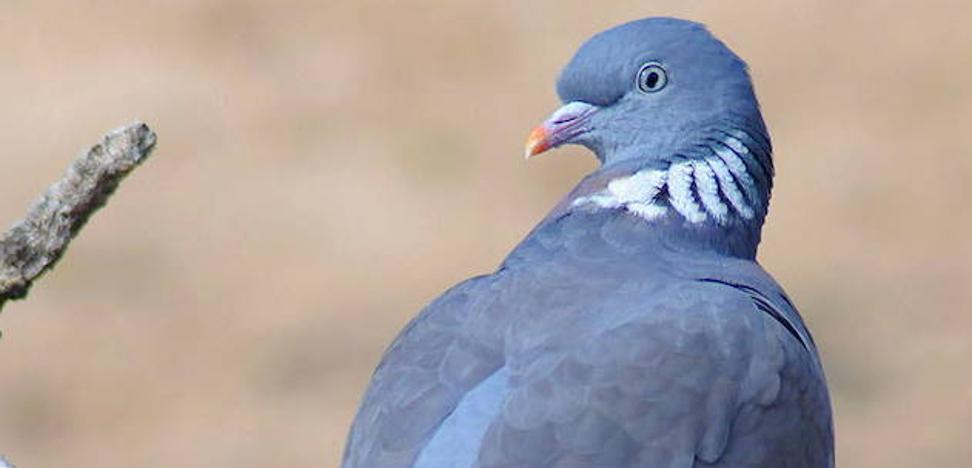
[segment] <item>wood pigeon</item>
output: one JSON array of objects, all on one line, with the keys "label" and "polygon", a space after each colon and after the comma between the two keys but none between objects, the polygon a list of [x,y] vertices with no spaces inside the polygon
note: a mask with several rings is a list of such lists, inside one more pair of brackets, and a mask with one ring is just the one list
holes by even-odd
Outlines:
[{"label": "wood pigeon", "polygon": [[834,449],[830,403],[823,370],[813,338],[785,292],[755,260],[772,184],[771,146],[745,63],[700,24],[674,18],[647,18],[604,31],[585,42],[560,74],[556,89],[564,105],[528,137],[527,157],[565,144],[580,144],[594,151],[602,166],[583,179],[491,274],[474,277],[448,290],[416,316],[392,343],[377,368],[353,424],[343,458],[343,468],[660,467],[833,467]]}]

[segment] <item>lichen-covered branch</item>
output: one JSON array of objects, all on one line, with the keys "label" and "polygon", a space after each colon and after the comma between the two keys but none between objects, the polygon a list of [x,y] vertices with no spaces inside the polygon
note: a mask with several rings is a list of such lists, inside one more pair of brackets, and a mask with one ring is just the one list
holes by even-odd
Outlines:
[{"label": "lichen-covered branch", "polygon": [[72,163],[63,178],[47,189],[34,203],[24,218],[16,223],[0,237],[0,310],[7,300],[23,298],[36,278],[54,265],[64,253],[69,243],[93,213],[103,205],[122,179],[148,157],[156,142],[156,136],[146,124],[138,122],[111,132]]}]

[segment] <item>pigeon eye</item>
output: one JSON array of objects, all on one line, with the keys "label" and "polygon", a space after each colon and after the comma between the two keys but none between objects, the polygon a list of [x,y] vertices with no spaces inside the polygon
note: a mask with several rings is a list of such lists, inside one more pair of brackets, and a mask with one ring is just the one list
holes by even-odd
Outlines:
[{"label": "pigeon eye", "polygon": [[658,92],[666,86],[668,81],[667,74],[663,67],[658,62],[649,62],[642,66],[638,74],[637,83],[640,90],[645,93],[651,93]]}]

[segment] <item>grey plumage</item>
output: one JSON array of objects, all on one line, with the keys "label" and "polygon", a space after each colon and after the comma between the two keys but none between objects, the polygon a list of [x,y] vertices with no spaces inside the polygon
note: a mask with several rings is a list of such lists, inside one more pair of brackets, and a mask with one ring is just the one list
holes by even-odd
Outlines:
[{"label": "grey plumage", "polygon": [[[782,288],[754,261],[761,227],[767,211],[773,172],[770,144],[744,63],[698,24],[666,17],[632,22],[599,34],[583,45],[558,79],[558,92],[567,105],[546,123],[528,154],[563,144],[582,144],[593,150],[604,165],[586,178],[514,250],[495,273],[470,279],[447,291],[412,320],[386,352],[365,395],[350,434],[343,464],[344,468],[443,467],[833,467],[831,411],[823,372],[812,337]],[[666,74],[640,82],[645,70]]]}]

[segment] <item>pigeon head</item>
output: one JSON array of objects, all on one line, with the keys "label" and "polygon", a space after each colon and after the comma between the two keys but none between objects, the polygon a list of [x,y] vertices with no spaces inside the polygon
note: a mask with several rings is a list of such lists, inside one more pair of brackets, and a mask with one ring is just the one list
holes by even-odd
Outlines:
[{"label": "pigeon head", "polygon": [[560,74],[556,89],[564,105],[529,135],[526,150],[527,158],[565,144],[580,144],[595,152],[603,167],[584,179],[555,210],[551,220],[566,212],[623,212],[648,222],[652,232],[669,233],[664,237],[709,246],[724,252],[749,258],[754,257],[770,199],[773,173],[772,149],[745,63],[701,24],[673,18],[650,18],[624,24],[596,35],[583,44]]},{"label": "pigeon head", "polygon": [[687,145],[700,132],[718,122],[728,119],[743,121],[761,133],[765,132],[746,64],[701,24],[673,18],[648,18],[624,24],[598,34],[583,44],[560,74],[556,89],[564,105],[529,135],[526,151],[527,158],[565,144],[579,144],[591,149],[604,164],[627,159],[665,157]]}]

